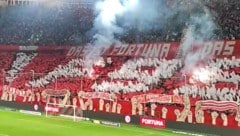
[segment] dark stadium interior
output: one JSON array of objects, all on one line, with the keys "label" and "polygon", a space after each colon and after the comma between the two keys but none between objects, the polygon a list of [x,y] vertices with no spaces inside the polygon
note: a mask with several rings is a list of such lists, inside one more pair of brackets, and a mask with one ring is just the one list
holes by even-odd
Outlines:
[{"label": "dark stadium interior", "polygon": [[[93,5],[69,4],[65,4],[58,6],[54,6],[50,7],[45,5],[26,5],[22,6],[19,2],[20,6],[15,6],[1,7],[0,39],[0,43],[5,44],[18,44],[22,45],[43,44],[68,45],[77,45],[91,42],[94,33],[91,29],[93,26],[93,22],[96,15],[93,10]],[[169,10],[179,8],[177,7],[182,7],[181,11],[167,19],[167,24],[163,27],[159,28],[157,24],[161,23],[161,18],[155,22],[152,22],[153,24],[149,30],[142,32],[133,26],[129,27],[128,26],[124,27],[124,34],[115,36],[127,43],[141,43],[167,41],[180,41],[183,34],[183,30],[187,27],[190,17],[202,13],[202,7],[191,7],[194,6],[199,6],[190,0],[150,0],[159,5],[159,14],[163,5],[168,6]],[[213,19],[217,25],[217,27],[212,36],[207,39],[224,39],[237,39],[240,37],[239,30],[240,32],[239,20],[240,22],[239,11],[240,13],[239,1],[235,0],[203,0],[202,2],[209,10]]]}]

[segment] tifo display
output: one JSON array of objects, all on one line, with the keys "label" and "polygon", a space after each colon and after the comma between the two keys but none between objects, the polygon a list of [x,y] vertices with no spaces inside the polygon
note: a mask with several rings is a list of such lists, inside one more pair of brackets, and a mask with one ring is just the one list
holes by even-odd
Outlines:
[{"label": "tifo display", "polygon": [[[91,47],[80,47],[79,49],[74,47],[60,47],[56,50],[50,46],[21,47],[15,46],[0,46],[3,50],[0,54],[2,61],[11,62],[6,64],[4,69],[9,69],[2,72],[1,77],[3,82],[2,87],[1,100],[8,101],[12,101],[44,105],[51,103],[63,106],[68,105],[72,105],[83,110],[88,110],[121,114],[126,115],[147,115],[159,118],[183,122],[208,124],[233,128],[239,128],[240,124],[240,113],[238,84],[240,79],[239,75],[240,61],[237,55],[239,49],[238,40],[234,41],[216,41],[210,42],[212,47],[208,61],[203,62],[200,60],[193,66],[186,66],[184,61],[178,58],[181,47],[176,48],[176,43],[162,43],[163,49],[147,51],[145,47],[149,47],[149,49],[154,49],[157,44],[128,45],[120,48],[112,46],[103,53],[100,58],[87,59],[80,56]],[[141,54],[145,53],[149,51],[149,55],[141,56],[136,56],[133,54]],[[154,55],[162,52],[164,49],[164,56],[157,58],[160,55]],[[5,53],[4,51],[9,51],[12,53]],[[88,66],[89,61],[93,64]]]},{"label": "tifo display", "polygon": [[[240,132],[240,8],[240,0],[0,0],[0,115],[0,136],[27,135],[49,135],[53,136],[84,135],[89,136],[104,135],[132,135],[170,135],[187,134],[187,131],[211,135],[225,135],[238,136]],[[89,124],[82,132],[78,130],[84,122]],[[32,119],[20,118],[23,114],[37,117]],[[74,121],[72,123],[60,122],[67,118]],[[132,132],[138,127],[144,131],[139,132]],[[90,128],[88,132],[88,126],[96,126],[97,124],[102,127]],[[35,127],[24,128],[18,124]],[[122,131],[127,125],[131,130]],[[16,124],[11,122],[16,119]]]}]

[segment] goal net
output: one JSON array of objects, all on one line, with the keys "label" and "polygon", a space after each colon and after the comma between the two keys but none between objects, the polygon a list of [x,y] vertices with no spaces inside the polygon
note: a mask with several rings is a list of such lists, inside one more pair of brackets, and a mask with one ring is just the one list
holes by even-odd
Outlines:
[{"label": "goal net", "polygon": [[75,104],[71,104],[70,97],[70,92],[67,90],[59,90],[47,89],[43,91],[45,92],[44,93],[46,98],[46,103],[45,110],[46,116],[50,116],[48,115],[55,116],[61,116],[66,117],[73,118],[74,121],[81,118],[83,114],[82,113],[82,109],[81,111],[80,107],[76,106],[76,102]]},{"label": "goal net", "polygon": [[46,103],[45,109],[45,113],[46,117],[53,116],[59,116],[73,119],[74,121],[78,121],[82,119],[82,114],[83,114],[81,109],[79,107],[72,105],[65,105],[54,103]]}]

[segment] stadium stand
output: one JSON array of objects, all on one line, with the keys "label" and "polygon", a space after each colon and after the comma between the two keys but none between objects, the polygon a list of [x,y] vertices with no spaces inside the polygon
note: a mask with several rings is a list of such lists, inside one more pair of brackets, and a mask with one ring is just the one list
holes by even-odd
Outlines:
[{"label": "stadium stand", "polygon": [[[39,8],[35,8],[36,5],[30,5],[26,9],[25,6],[11,7],[1,7],[1,19],[5,21],[5,23],[1,23],[0,39],[0,43],[5,44],[29,45],[36,44],[41,44],[45,45],[48,44],[63,45],[88,43],[92,41],[90,29],[91,30],[95,16],[91,6],[82,5],[80,4],[64,4],[64,6],[53,7],[49,8],[38,4]],[[166,0],[167,5],[174,9],[180,5],[186,5],[186,10],[169,19],[168,27],[166,27],[162,30],[154,28],[148,33],[140,32],[135,28],[126,28],[126,33],[118,38],[127,43],[159,42],[160,41],[180,41],[187,21],[187,17],[180,17],[180,23],[176,24],[176,19],[179,14],[183,14],[189,16],[194,8],[191,5],[192,1],[182,0],[177,1],[177,3],[170,0]],[[216,29],[213,36],[208,38],[217,40],[224,39],[228,39],[228,40],[240,38],[239,32],[240,30],[239,21],[240,3],[236,0],[226,0],[223,2],[219,2],[216,0],[211,1],[209,0],[204,0],[204,4],[210,9],[214,21],[216,21],[219,28]],[[61,29],[55,29],[57,28],[63,28]],[[199,12],[198,10],[194,12]]]},{"label": "stadium stand", "polygon": [[[39,8],[35,8],[36,5],[31,5],[27,8],[24,6],[19,6],[1,7],[1,15],[0,30],[0,61],[2,73],[0,77],[3,81],[1,89],[1,100],[34,103],[45,104],[45,89],[61,90],[66,89],[70,92],[69,103],[73,104],[73,99],[78,98],[77,105],[81,108],[81,99],[85,102],[93,103],[93,111],[116,112],[116,110],[109,111],[106,109],[113,108],[115,102],[120,114],[128,115],[135,114],[162,117],[163,113],[166,113],[166,118],[170,120],[180,120],[184,122],[195,122],[199,109],[196,109],[197,102],[200,101],[202,105],[207,104],[208,100],[215,100],[208,102],[213,105],[218,102],[223,102],[218,105],[225,105],[225,108],[221,109],[216,106],[210,109],[203,109],[204,124],[212,125],[212,117],[216,115],[213,111],[217,111],[216,125],[223,126],[223,114],[227,116],[228,122],[227,127],[235,128],[239,128],[240,117],[237,116],[239,108],[240,98],[239,84],[240,80],[240,58],[239,54],[240,46],[240,28],[239,24],[240,20],[239,14],[240,10],[240,4],[238,0],[227,0],[223,3],[220,3],[216,0],[204,0],[204,4],[210,9],[214,19],[219,25],[212,37],[208,37],[207,41],[201,44],[207,43],[210,47],[211,58],[206,61],[199,60],[193,65],[198,68],[193,69],[188,67],[182,59],[177,57],[180,47],[182,35],[186,24],[175,24],[174,17],[169,19],[169,25],[163,30],[153,29],[148,33],[143,33],[133,28],[127,28],[127,32],[119,37],[123,43],[129,43],[121,47],[111,46],[98,58],[90,59],[84,57],[84,49],[88,46],[69,46],[72,45],[83,45],[92,41],[92,37],[91,30],[95,16],[92,8],[80,5],[67,4],[63,6],[51,8],[43,6]],[[187,1],[179,0],[179,4],[186,5],[187,10],[182,11],[189,17],[191,12],[191,0]],[[99,111],[100,99],[97,95],[103,94],[104,109]],[[184,111],[180,114],[186,117],[193,117],[192,121],[187,121],[183,120],[178,116],[180,111]],[[168,0],[166,4],[173,8],[178,5],[171,4],[172,0]],[[147,101],[147,97],[157,97],[156,101]],[[137,110],[134,113],[132,110],[134,106]],[[152,108],[156,114],[151,114]],[[87,62],[94,62],[89,66]],[[37,99],[41,93],[41,100]],[[181,22],[186,22],[183,17]],[[90,96],[91,100],[85,96]],[[188,96],[190,100],[188,104]]]}]

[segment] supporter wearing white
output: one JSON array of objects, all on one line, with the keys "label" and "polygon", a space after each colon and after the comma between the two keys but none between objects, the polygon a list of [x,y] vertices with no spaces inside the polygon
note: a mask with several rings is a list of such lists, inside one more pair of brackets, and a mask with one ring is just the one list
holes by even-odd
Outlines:
[{"label": "supporter wearing white", "polygon": [[[238,90],[233,88],[229,88],[225,87],[221,89],[219,88],[217,89],[214,85],[210,86],[201,87],[201,88],[196,85],[184,85],[180,87],[175,89],[174,92],[175,95],[185,95],[192,96],[194,99],[196,94],[196,96],[200,96],[203,99],[212,100],[229,101],[234,101],[239,102],[240,98],[240,94]],[[175,93],[179,92],[178,93],[178,94]]]},{"label": "supporter wearing white", "polygon": [[68,64],[64,65],[65,66],[60,65],[54,70],[50,72],[45,76],[38,79],[37,80],[29,81],[29,84],[34,87],[43,87],[51,82],[55,81],[56,80],[60,77],[66,77],[64,78],[73,77],[79,77],[85,75],[88,70],[87,69],[83,69],[83,70],[78,67],[83,65],[84,61],[80,59],[72,59]]},{"label": "supporter wearing white", "polygon": [[[179,60],[169,60],[154,58],[155,59],[150,58],[146,59],[142,58],[138,59],[136,59],[130,60],[123,64],[121,68],[118,70],[114,70],[113,72],[109,72],[108,75],[111,80],[115,79],[118,80],[135,80],[139,83],[133,84],[132,82],[128,82],[128,85],[124,85],[119,82],[115,83],[110,83],[111,87],[108,88],[113,88],[114,92],[118,92],[121,90],[126,93],[127,92],[131,92],[148,91],[149,89],[148,85],[157,84],[161,79],[162,78],[170,78],[179,67],[181,65],[181,61]],[[91,87],[98,91],[108,91],[100,85],[95,84]],[[150,74],[147,70],[143,71],[140,70],[144,67],[150,67],[156,69]],[[107,86],[105,83],[107,82],[102,82],[101,84],[105,86]]]},{"label": "supporter wearing white", "polygon": [[[219,82],[217,81],[224,82],[233,83],[237,85],[240,81],[240,75],[237,75],[234,71],[230,71],[230,69],[237,67],[239,67],[240,63],[240,61],[238,60],[236,61],[235,57],[230,58],[232,59],[223,58],[225,59],[216,59],[216,61],[209,61],[207,65],[202,70],[200,67],[199,71],[204,70],[209,71],[210,75],[208,76],[210,77],[208,81],[204,81],[198,78],[198,75],[193,75],[192,77],[194,80],[202,82],[206,84],[209,84],[209,82],[214,83]],[[201,73],[200,71],[199,73]]]},{"label": "supporter wearing white", "polygon": [[16,59],[12,64],[10,70],[6,72],[10,75],[7,78],[6,76],[6,80],[9,82],[13,81],[16,77],[19,71],[21,71],[23,67],[24,67],[29,64],[29,62],[38,54],[34,53],[30,53],[28,54],[26,53],[20,52],[16,54]]}]

